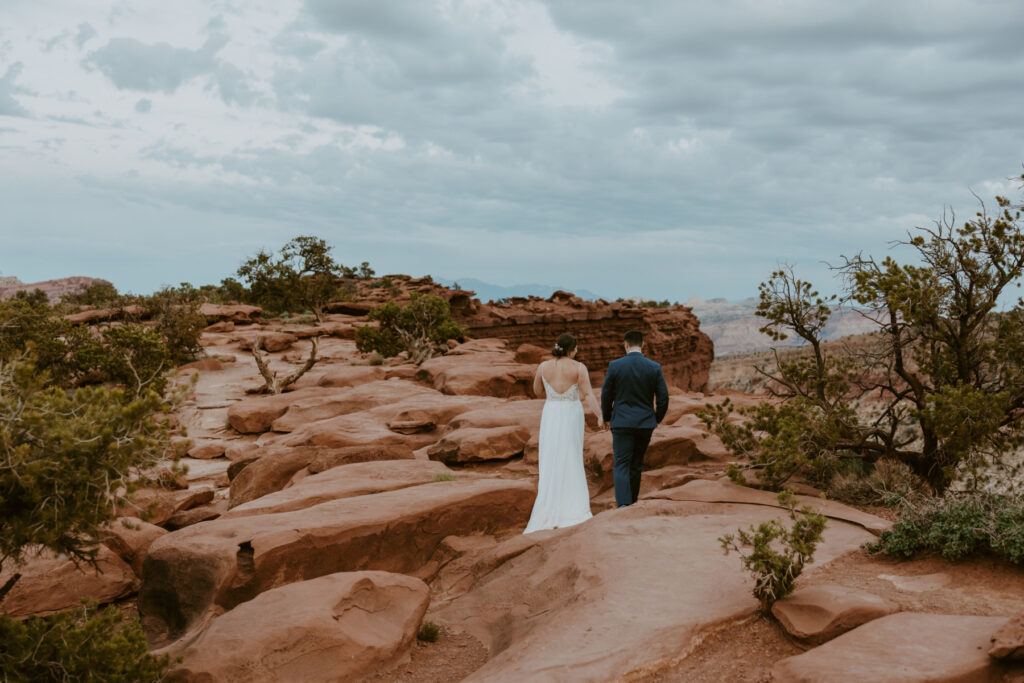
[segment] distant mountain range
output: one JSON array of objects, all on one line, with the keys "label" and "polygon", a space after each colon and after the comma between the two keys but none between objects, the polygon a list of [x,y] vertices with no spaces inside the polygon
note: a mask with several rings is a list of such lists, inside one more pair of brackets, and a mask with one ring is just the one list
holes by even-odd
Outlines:
[{"label": "distant mountain range", "polygon": [[[738,302],[731,302],[721,298],[703,300],[698,297],[692,297],[683,304],[691,308],[700,321],[702,330],[714,341],[716,357],[727,355],[762,351],[771,348],[791,348],[803,345],[804,341],[794,335],[777,343],[759,331],[766,321],[755,314],[758,299],[752,297]],[[822,334],[825,341],[831,341],[842,337],[867,333],[877,330],[877,325],[860,310],[849,308],[835,308]]]},{"label": "distant mountain range", "polygon": [[570,288],[538,284],[525,284],[506,286],[498,285],[471,278],[460,278],[452,280],[438,278],[437,282],[447,287],[452,287],[457,283],[461,289],[474,291],[479,299],[484,302],[491,301],[496,301],[503,298],[537,296],[543,298],[550,297],[553,292],[561,290],[569,291],[585,300],[594,300],[602,297],[585,289]]}]

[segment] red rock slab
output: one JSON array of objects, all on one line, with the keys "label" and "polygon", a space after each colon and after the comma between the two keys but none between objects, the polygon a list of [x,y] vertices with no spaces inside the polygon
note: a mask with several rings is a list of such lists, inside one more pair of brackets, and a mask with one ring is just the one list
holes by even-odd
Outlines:
[{"label": "red rock slab", "polygon": [[198,459],[212,459],[225,455],[226,443],[219,441],[209,441],[207,442],[199,442],[189,448],[186,454],[190,457]]},{"label": "red rock slab", "polygon": [[258,307],[240,304],[230,305],[222,305],[205,303],[200,306],[199,312],[207,318],[207,323],[210,324],[220,321],[229,321],[237,323],[248,323],[255,322],[262,314],[262,309]]},{"label": "red rock slab", "polygon": [[357,680],[395,665],[411,647],[429,602],[429,588],[421,581],[412,577],[383,572],[369,571],[333,574],[276,588],[260,595],[217,618],[203,634],[181,654],[185,660],[166,677],[168,682],[197,683],[212,681],[240,681],[259,682],[300,681],[311,683]]},{"label": "red rock slab", "polygon": [[285,489],[265,495],[240,505],[227,512],[224,517],[231,518],[304,509],[332,500],[372,494],[432,482],[442,475],[455,477],[454,473],[441,463],[437,462],[411,459],[410,451],[410,459],[373,462],[363,462],[343,465],[315,474],[311,474]]},{"label": "red rock slab", "polygon": [[385,369],[379,366],[356,365],[358,366],[340,366],[330,367],[317,381],[317,385],[325,387],[332,387],[339,388],[357,386],[385,379]]},{"label": "red rock slab", "polygon": [[[740,486],[723,480],[713,481],[700,479],[690,482],[677,488],[663,490],[650,494],[649,498],[700,502],[731,503],[766,506],[780,508],[776,493]],[[834,501],[826,501],[799,495],[795,498],[801,503],[807,503],[830,519],[840,520],[861,526],[876,536],[891,526],[891,522]]]},{"label": "red rock slab", "polygon": [[138,519],[129,517],[122,517],[105,527],[101,533],[102,543],[116,553],[119,557],[130,565],[137,576],[141,576],[144,559],[150,545],[158,538],[168,533],[165,529]]},{"label": "red rock slab", "polygon": [[201,522],[165,536],[153,543],[146,559],[138,603],[143,625],[152,646],[175,640],[216,612],[230,609],[272,588],[341,571],[378,570],[410,573],[425,564],[443,538],[450,535],[467,535],[484,530],[526,524],[536,492],[530,482],[489,479],[461,479],[420,485],[371,495],[329,501],[304,510]]},{"label": "red rock slab", "polygon": [[335,389],[316,387],[301,389],[276,395],[270,395],[244,399],[232,405],[227,412],[227,417],[230,424],[236,431],[245,434],[263,433],[269,430],[274,421],[284,414],[293,404],[314,399],[324,400],[336,393]]},{"label": "red rock slab", "polygon": [[131,495],[129,504],[121,510],[122,515],[128,517],[137,517],[156,525],[161,526],[175,514],[211,502],[214,497],[214,489],[210,486],[203,486],[194,488],[172,491],[162,489],[146,488],[137,490]]},{"label": "red rock slab", "polygon": [[417,380],[431,384],[437,390],[449,395],[472,395],[505,398],[533,397],[533,382],[536,366],[516,363],[512,352],[461,352],[466,343],[445,355],[431,359],[423,363],[416,375]]},{"label": "red rock slab", "polygon": [[992,647],[989,651],[989,655],[998,659],[1024,661],[1024,615],[1020,615],[1011,620],[997,631],[991,640]]},{"label": "red rock slab", "polygon": [[[472,562],[463,557],[443,568],[432,582],[435,591],[433,617],[438,623],[473,634],[492,652],[492,658],[466,681],[614,681],[653,661],[681,656],[693,649],[710,627],[757,612],[751,581],[736,556],[722,554],[718,537],[777,516],[776,511],[763,507],[650,500],[596,515],[593,519],[573,527],[510,538]],[[838,522],[828,527],[815,559],[818,564],[855,550],[872,536],[857,526]]]},{"label": "red rock slab", "polygon": [[32,556],[21,567],[6,566],[0,576],[0,585],[4,585],[14,573],[21,573],[21,577],[0,604],[0,612],[5,612],[12,617],[44,616],[80,606],[82,598],[91,598],[101,605],[132,594],[138,585],[138,579],[130,566],[106,546],[100,546],[96,569],[83,564],[79,569],[74,563],[51,552],[45,551]]},{"label": "red rock slab", "polygon": [[788,596],[776,602],[771,612],[790,635],[808,644],[819,645],[863,624],[898,611],[897,605],[866,591],[829,584],[798,589]]},{"label": "red rock slab", "polygon": [[439,441],[427,450],[428,457],[447,463],[456,463],[460,464],[496,460],[506,460],[522,453],[531,435],[528,429],[517,426],[482,428],[461,428],[447,434]]},{"label": "red rock slab", "polygon": [[381,380],[346,388],[337,389],[330,395],[305,398],[290,403],[286,412],[272,422],[271,429],[276,432],[293,432],[311,423],[383,406],[388,406],[414,398],[422,398],[428,403],[439,396],[437,392],[410,382]]},{"label": "red rock slab", "polygon": [[309,466],[315,474],[345,464],[385,460],[410,459],[414,457],[412,450],[403,444],[378,444],[336,448],[283,448],[268,447],[259,450],[259,458],[240,469],[230,481],[230,504],[232,508],[284,489],[295,474]]},{"label": "red rock slab", "polygon": [[258,337],[261,341],[261,350],[269,353],[273,353],[289,349],[299,339],[294,335],[283,332],[262,330],[249,332],[239,338],[239,347],[243,350],[252,350]]},{"label": "red rock slab", "polygon": [[992,635],[1009,620],[1005,617],[899,613],[872,621],[805,653],[781,660],[773,669],[774,680],[798,683],[818,683],[824,681],[840,681],[852,683],[954,683],[986,682],[995,679],[995,665],[987,653]]}]

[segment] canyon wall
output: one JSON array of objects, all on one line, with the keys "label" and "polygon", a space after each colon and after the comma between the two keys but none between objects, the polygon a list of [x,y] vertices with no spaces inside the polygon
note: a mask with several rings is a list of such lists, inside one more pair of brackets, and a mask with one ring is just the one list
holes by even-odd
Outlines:
[{"label": "canyon wall", "polygon": [[661,364],[667,383],[682,390],[699,391],[707,387],[714,348],[711,339],[700,330],[700,322],[688,307],[682,306],[659,308],[638,307],[630,302],[585,301],[567,292],[557,292],[547,299],[514,297],[499,303],[481,304],[469,290],[450,290],[424,278],[414,279],[403,276],[388,276],[394,287],[386,288],[376,282],[360,283],[358,301],[349,310],[354,314],[393,299],[400,303],[412,291],[435,294],[449,301],[454,317],[469,330],[470,338],[504,338],[514,347],[526,343],[550,350],[558,336],[567,332],[577,337],[579,345],[578,359],[589,367],[596,383],[600,381],[610,362],[623,354],[622,336],[630,329],[639,329],[645,334],[645,355]]}]

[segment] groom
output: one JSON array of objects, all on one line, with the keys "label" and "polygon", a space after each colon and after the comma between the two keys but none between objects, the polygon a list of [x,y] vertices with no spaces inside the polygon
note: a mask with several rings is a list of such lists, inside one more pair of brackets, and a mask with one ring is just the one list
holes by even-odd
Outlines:
[{"label": "groom", "polygon": [[640,331],[630,330],[624,337],[625,356],[610,363],[604,381],[601,394],[603,419],[612,429],[614,461],[614,487],[617,506],[622,507],[636,502],[639,494],[643,459],[654,429],[663,419],[667,411],[669,400],[668,390],[659,364],[644,357],[642,352],[643,336]]}]

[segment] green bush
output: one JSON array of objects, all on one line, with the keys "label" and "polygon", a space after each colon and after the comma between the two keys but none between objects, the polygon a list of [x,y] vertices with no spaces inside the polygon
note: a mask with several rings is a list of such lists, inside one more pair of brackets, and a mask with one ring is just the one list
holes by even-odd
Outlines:
[{"label": "green bush", "polygon": [[204,300],[202,294],[189,283],[183,283],[177,288],[166,287],[141,301],[156,324],[155,331],[163,337],[170,363],[176,365],[193,360],[200,354],[200,338],[203,330],[206,326],[206,318],[198,311]]},{"label": "green bush", "polygon": [[167,656],[153,656],[149,652],[138,620],[125,621],[119,610],[111,606],[100,612],[90,603],[81,608],[43,618],[31,618],[21,622],[0,613],[0,672],[4,681],[32,683],[41,681],[127,683],[155,682],[161,680],[173,661]]},{"label": "green bush", "polygon": [[103,281],[93,284],[81,292],[66,295],[60,300],[64,303],[100,308],[112,308],[126,305],[125,297],[119,293],[115,286],[108,282]]},{"label": "green bush", "polygon": [[429,642],[435,642],[438,638],[440,631],[439,625],[432,621],[424,621],[420,627],[417,634],[417,638],[422,641]]},{"label": "green bush", "polygon": [[[324,308],[329,302],[339,300],[351,295],[352,288],[343,288],[340,282],[343,278],[351,279],[373,271],[365,261],[359,269],[346,267],[336,262],[331,255],[331,247],[322,239],[309,235],[296,237],[284,245],[277,256],[262,250],[239,267],[237,275],[248,284],[248,289],[240,288],[240,293],[247,294],[248,302],[261,306],[269,313],[273,314],[310,309],[318,321],[322,320]],[[238,282],[226,280],[224,284],[234,287]]]},{"label": "green bush", "polygon": [[775,602],[792,592],[796,581],[806,564],[810,562],[826,526],[826,517],[806,504],[797,509],[792,491],[783,491],[778,494],[779,503],[788,509],[791,523],[788,527],[776,518],[754,527],[718,538],[726,554],[735,550],[740,556],[744,567],[755,579],[753,593],[763,613],[768,613]]},{"label": "green bush", "polygon": [[412,362],[419,364],[436,354],[443,351],[445,342],[449,339],[461,339],[466,331],[453,320],[449,305],[445,300],[437,296],[413,292],[409,303],[402,307],[392,301],[372,310],[368,316],[369,320],[379,322],[377,327],[366,326],[356,329],[355,337],[357,348],[364,353],[375,351],[386,357],[392,357],[406,350]]},{"label": "green bush", "polygon": [[1019,565],[1024,559],[1024,496],[1018,493],[1000,494],[982,491],[962,492],[949,491],[943,497],[928,499],[922,503],[905,505],[892,528],[883,532],[877,543],[868,545],[868,551],[874,553],[881,552],[894,557],[909,558],[923,552],[936,552],[948,560],[955,561],[974,555],[997,555]]},{"label": "green bush", "polygon": [[98,386],[67,390],[47,384],[48,377],[27,360],[0,363],[0,486],[0,569],[9,561],[17,562],[27,546],[40,546],[87,563],[95,558],[100,526],[112,520],[124,491],[131,488],[128,482],[129,471],[154,465],[158,459],[171,450],[168,425],[157,418],[169,408],[153,390],[133,399],[125,390]]}]

